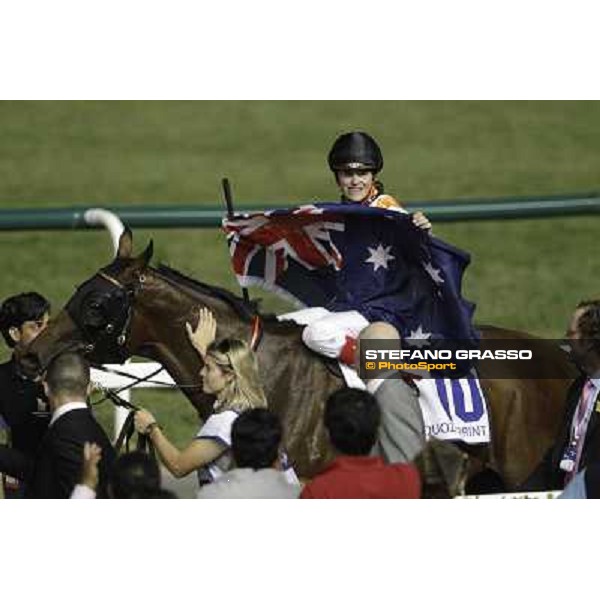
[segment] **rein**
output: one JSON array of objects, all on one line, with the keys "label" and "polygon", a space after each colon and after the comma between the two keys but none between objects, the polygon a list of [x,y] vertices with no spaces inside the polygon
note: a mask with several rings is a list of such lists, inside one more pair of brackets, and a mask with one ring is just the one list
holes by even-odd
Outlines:
[{"label": "rein", "polygon": [[[132,379],[134,381],[116,391],[99,385],[97,389],[103,393],[103,398],[96,405],[108,399],[115,405],[130,410],[116,440],[115,445],[116,452],[120,451],[124,443],[127,450],[129,452],[130,441],[134,431],[134,425],[133,420],[135,413],[141,408],[134,404],[120,397],[118,394],[133,388],[141,383],[148,382],[166,386],[172,389],[192,388],[200,386],[198,384],[190,385],[173,385],[168,383],[157,381],[152,381],[152,377],[165,370],[162,366],[143,378],[119,370],[106,367],[103,365],[93,365],[94,368],[105,372],[114,374]],[[152,445],[150,439],[143,435],[138,437],[137,449],[145,451],[147,447],[152,449]]]},{"label": "rein", "polygon": [[130,389],[141,383],[146,382],[172,389],[188,389],[201,388],[200,384],[173,384],[162,381],[154,380],[151,379],[166,369],[162,366],[148,375],[141,378],[127,372],[97,364],[92,364],[93,368],[104,372],[113,374],[133,380],[131,383],[117,390],[115,393],[119,393]]},{"label": "rein", "polygon": [[[127,408],[129,412],[120,431],[114,444],[115,451],[119,454],[124,444],[127,452],[130,452],[130,442],[135,432],[134,421],[135,414],[140,408],[118,396],[118,393],[113,390],[102,388],[101,389],[104,394],[104,399],[108,398],[117,406]],[[137,450],[150,453],[154,456],[154,448],[151,441],[147,435],[138,435],[136,447]]]},{"label": "rein", "polygon": [[[130,452],[130,442],[135,432],[134,421],[135,414],[140,408],[134,404],[120,397],[119,393],[128,389],[140,382],[149,380],[150,377],[154,376],[164,368],[162,367],[144,378],[134,378],[138,380],[117,391],[102,387],[100,389],[104,395],[103,401],[108,398],[117,406],[125,408],[129,410],[128,414],[114,444],[115,451],[119,454],[124,444],[127,452]],[[140,451],[155,455],[154,447],[149,437],[145,435],[139,434],[137,440],[136,449]]]}]

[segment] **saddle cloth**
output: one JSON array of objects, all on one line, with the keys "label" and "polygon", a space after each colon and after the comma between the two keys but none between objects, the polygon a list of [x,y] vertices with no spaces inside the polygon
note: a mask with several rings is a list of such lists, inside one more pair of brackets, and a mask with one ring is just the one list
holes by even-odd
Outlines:
[{"label": "saddle cloth", "polygon": [[490,439],[490,430],[487,404],[477,375],[474,368],[468,378],[454,379],[423,379],[415,381],[420,393],[420,405],[423,415],[427,439],[433,438],[450,441],[462,441],[469,444],[489,443]]},{"label": "saddle cloth", "polygon": [[[489,417],[486,401],[477,376],[473,369],[471,377],[458,379],[441,379],[425,378],[414,381],[419,390],[419,400],[425,426],[426,440],[433,438],[448,441],[460,441],[470,444],[488,443],[490,439]],[[353,369],[339,363],[347,386],[366,390],[364,382]]]}]

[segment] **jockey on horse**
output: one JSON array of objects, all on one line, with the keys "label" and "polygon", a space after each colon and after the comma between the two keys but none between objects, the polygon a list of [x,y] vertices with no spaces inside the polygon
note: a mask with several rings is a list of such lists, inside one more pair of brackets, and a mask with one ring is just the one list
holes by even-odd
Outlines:
[{"label": "jockey on horse", "polygon": [[[383,166],[383,157],[377,142],[365,132],[350,132],[339,136],[332,146],[328,156],[329,167],[334,174],[341,193],[341,203],[357,203],[365,206],[407,213],[401,204],[393,197],[385,193],[382,183],[375,178]],[[363,313],[368,312],[368,307],[363,303],[359,305],[348,307],[352,310],[330,311],[321,307],[306,308],[284,316],[306,325],[303,334],[303,341],[309,348],[327,357],[336,358],[349,365],[353,363],[357,336],[370,322]],[[412,221],[415,226],[431,233],[431,223],[422,212],[417,212],[412,215]],[[353,297],[352,290],[344,290],[347,297]],[[348,279],[346,283],[352,286],[352,279]],[[384,316],[378,320],[386,320]]]}]

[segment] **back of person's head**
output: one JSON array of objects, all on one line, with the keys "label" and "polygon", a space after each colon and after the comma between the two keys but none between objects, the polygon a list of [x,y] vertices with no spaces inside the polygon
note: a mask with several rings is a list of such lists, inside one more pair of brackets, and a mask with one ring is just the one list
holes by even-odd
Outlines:
[{"label": "back of person's head", "polygon": [[344,388],[333,393],[327,400],[325,409],[324,422],[329,434],[330,439],[335,449],[344,454],[351,455],[368,455],[376,441],[378,428],[380,420],[380,410],[374,397],[368,392],[352,388]]},{"label": "back of person's head", "polygon": [[88,386],[90,381],[90,368],[88,362],[79,354],[72,352],[66,352],[55,357],[50,363],[47,369],[44,380],[48,388],[48,393],[53,396],[87,397]]},{"label": "back of person's head", "polygon": [[255,408],[242,413],[234,422],[232,428],[232,452],[236,465],[241,468],[251,468],[255,470],[272,467],[278,457],[278,453],[282,438],[282,428],[278,417],[269,410],[262,408]]},{"label": "back of person's head", "polygon": [[246,342],[235,338],[227,338],[210,345],[207,351],[219,366],[225,371],[233,374],[231,381],[213,407],[217,411],[227,408],[241,411],[259,407],[266,407],[267,403],[260,379],[255,354]]},{"label": "back of person's head", "polygon": [[15,341],[10,335],[9,330],[14,327],[19,328],[27,321],[37,321],[50,311],[51,306],[49,301],[37,292],[26,292],[7,298],[2,304],[0,308],[0,330],[7,344],[11,348],[15,346]]},{"label": "back of person's head", "polygon": [[146,453],[139,451],[134,451],[119,456],[114,463],[110,485],[111,495],[117,499],[127,499],[156,497],[160,490],[160,472],[159,467],[155,459]]},{"label": "back of person's head", "polygon": [[373,322],[360,331],[359,336],[359,340],[363,341],[380,340],[400,340],[400,336],[398,330],[392,325],[386,322]]},{"label": "back of person's head", "polygon": [[578,320],[578,328],[582,339],[586,340],[590,343],[590,348],[600,355],[600,300],[586,300],[580,302],[576,308],[582,310]]},{"label": "back of person's head", "polygon": [[397,342],[397,346],[396,349],[400,349],[400,335],[397,329],[392,325],[386,322],[373,322],[361,330],[358,337],[359,345],[356,349],[354,359],[355,365],[358,369],[360,362],[360,344],[369,349],[374,347],[367,343],[369,342],[384,340]]}]

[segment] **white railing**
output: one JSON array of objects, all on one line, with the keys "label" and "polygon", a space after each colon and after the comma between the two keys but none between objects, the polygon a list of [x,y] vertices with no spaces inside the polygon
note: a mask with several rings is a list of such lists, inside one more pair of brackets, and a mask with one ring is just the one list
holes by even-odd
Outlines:
[{"label": "white railing", "polygon": [[488,494],[457,496],[453,499],[489,499],[493,500],[510,499],[555,499],[561,494],[561,490],[553,490],[549,491],[533,492],[510,493]]}]

